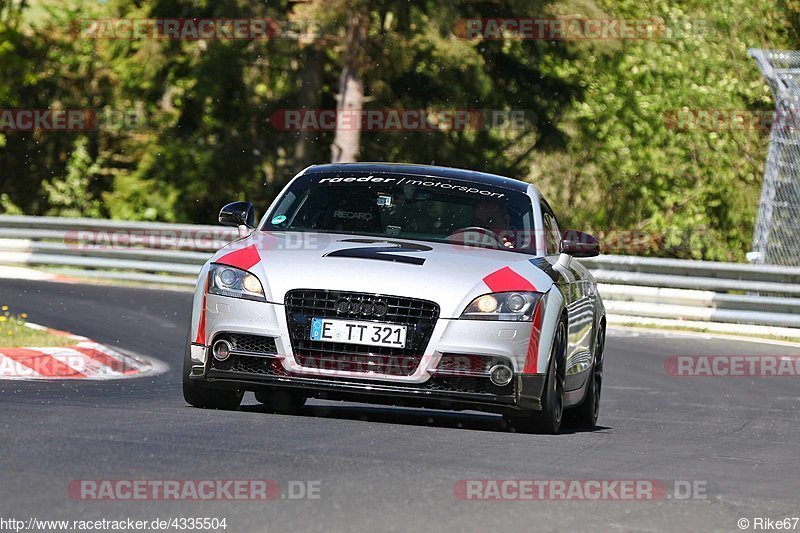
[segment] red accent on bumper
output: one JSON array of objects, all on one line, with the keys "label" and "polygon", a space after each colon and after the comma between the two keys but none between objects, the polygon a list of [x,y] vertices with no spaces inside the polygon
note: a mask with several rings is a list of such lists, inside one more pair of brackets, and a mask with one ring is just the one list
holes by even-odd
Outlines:
[{"label": "red accent on bumper", "polygon": [[542,301],[537,301],[532,322],[532,327],[525,362],[523,369],[523,374],[533,374],[537,373],[538,361],[538,351],[541,334],[542,322]]},{"label": "red accent on bumper", "polygon": [[535,287],[531,282],[508,267],[505,267],[490,274],[483,278],[484,282],[489,288],[493,292],[528,291],[536,291]]},{"label": "red accent on bumper", "polygon": [[206,312],[207,299],[208,283],[208,276],[207,276],[204,287],[203,292],[203,296],[201,312],[200,318],[199,320],[197,334],[195,339],[194,344],[198,344],[205,345],[205,334]]}]

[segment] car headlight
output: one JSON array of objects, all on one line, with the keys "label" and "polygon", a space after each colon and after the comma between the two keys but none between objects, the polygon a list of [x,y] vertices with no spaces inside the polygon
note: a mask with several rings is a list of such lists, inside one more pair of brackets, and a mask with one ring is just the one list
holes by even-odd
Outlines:
[{"label": "car headlight", "polygon": [[461,319],[511,321],[531,321],[537,304],[544,294],[535,292],[501,292],[482,295],[476,298],[469,304],[461,315]]},{"label": "car headlight", "polygon": [[213,294],[230,297],[261,301],[266,301],[262,284],[256,276],[247,271],[221,264],[213,264],[209,270],[208,293]]}]

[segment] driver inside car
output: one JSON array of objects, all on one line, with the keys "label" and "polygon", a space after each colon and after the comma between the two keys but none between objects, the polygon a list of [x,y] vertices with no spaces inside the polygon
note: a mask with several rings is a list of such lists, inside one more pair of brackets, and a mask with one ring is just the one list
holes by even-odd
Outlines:
[{"label": "driver inside car", "polygon": [[512,231],[510,223],[511,218],[506,209],[497,202],[489,200],[478,200],[473,206],[473,226],[483,228],[495,234],[503,247],[510,248],[515,248],[514,244],[510,237],[512,236]]}]

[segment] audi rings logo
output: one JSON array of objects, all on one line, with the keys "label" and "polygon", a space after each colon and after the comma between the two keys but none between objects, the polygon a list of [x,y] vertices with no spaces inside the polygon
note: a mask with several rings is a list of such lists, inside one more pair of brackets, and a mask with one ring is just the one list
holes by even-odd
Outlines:
[{"label": "audi rings logo", "polygon": [[371,300],[363,300],[356,298],[341,298],[335,302],[335,308],[337,315],[344,315],[368,317],[381,318],[388,312],[388,305],[384,302],[380,300],[373,301]]}]

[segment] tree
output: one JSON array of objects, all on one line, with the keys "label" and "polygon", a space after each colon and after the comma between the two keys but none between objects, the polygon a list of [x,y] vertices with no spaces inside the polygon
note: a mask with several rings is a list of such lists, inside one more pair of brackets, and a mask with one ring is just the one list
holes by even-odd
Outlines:
[{"label": "tree", "polygon": [[[73,108],[93,110],[105,118],[98,130],[85,132],[3,132],[0,137],[0,212],[79,214],[150,220],[213,222],[220,204],[245,197],[264,207],[293,174],[311,163],[360,159],[426,163],[480,169],[534,182],[553,200],[563,225],[610,234],[637,230],[652,236],[647,254],[741,260],[749,247],[765,157],[768,132],[677,127],[672,117],[684,110],[770,111],[774,104],[745,47],[777,48],[797,47],[798,1],[738,0],[722,4],[706,0],[649,2],[621,1],[440,0],[320,0],[250,3],[233,0],[198,2],[187,0],[88,0],[30,5],[26,1],[0,0],[0,99],[4,108]],[[265,18],[317,30],[253,41],[214,40],[92,39],[67,31],[78,18],[160,18]],[[455,30],[465,19],[501,17],[555,18],[564,16],[632,20],[660,18],[665,32],[661,39],[578,41],[466,39]],[[296,109],[421,111],[436,115],[461,110],[524,114],[525,121],[406,131],[285,131],[270,122],[276,111]],[[694,21],[702,21],[707,32],[692,32]]]},{"label": "tree", "polygon": [[[363,70],[364,50],[369,19],[365,9],[360,3],[355,3],[349,7],[347,14],[347,29],[345,39],[337,103],[337,114],[348,114],[353,116],[360,117],[364,102],[364,87]],[[332,162],[352,162],[356,161],[360,152],[361,122],[360,118],[352,123],[354,127],[341,127],[342,122],[338,121],[332,148]]]}]

